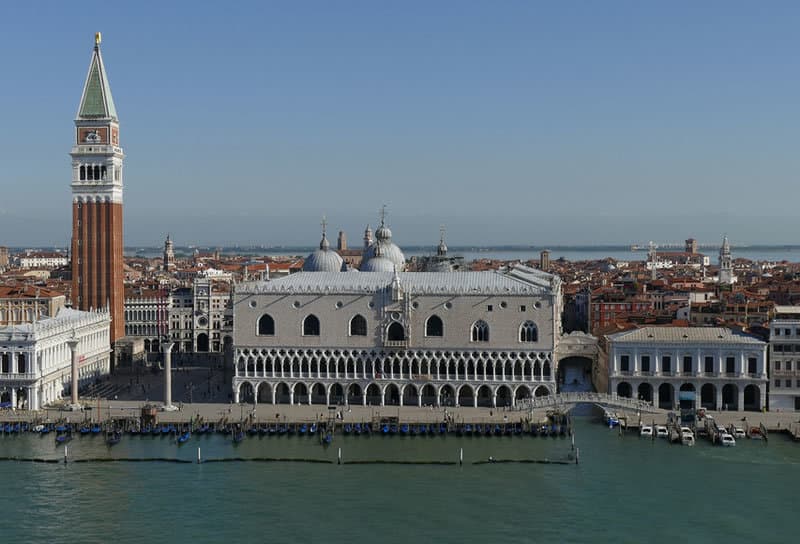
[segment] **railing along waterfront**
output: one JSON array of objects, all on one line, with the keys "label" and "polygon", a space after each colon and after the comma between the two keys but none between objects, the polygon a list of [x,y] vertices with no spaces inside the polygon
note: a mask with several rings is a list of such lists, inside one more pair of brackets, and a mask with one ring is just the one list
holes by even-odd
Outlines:
[{"label": "railing along waterfront", "polygon": [[551,396],[547,396],[518,400],[515,406],[520,410],[529,410],[541,408],[555,408],[560,407],[566,404],[587,403],[591,403],[635,410],[642,412],[655,412],[656,410],[651,402],[601,393],[583,392],[568,392]]}]

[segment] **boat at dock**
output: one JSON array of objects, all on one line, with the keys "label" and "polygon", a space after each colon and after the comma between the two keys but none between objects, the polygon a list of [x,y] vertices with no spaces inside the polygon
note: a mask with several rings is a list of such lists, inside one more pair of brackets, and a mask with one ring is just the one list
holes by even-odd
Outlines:
[{"label": "boat at dock", "polygon": [[177,441],[178,445],[181,445],[185,443],[189,440],[191,436],[191,432],[189,431],[185,431],[178,437]]},{"label": "boat at dock", "polygon": [[121,441],[122,433],[116,430],[114,431],[107,431],[105,441],[108,446],[112,446],[117,444]]}]

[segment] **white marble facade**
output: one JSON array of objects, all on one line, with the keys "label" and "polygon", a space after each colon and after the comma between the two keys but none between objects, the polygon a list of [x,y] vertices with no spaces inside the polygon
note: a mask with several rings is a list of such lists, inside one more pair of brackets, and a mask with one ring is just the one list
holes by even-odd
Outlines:
[{"label": "white marble facade", "polygon": [[107,311],[84,312],[63,307],[55,317],[36,322],[0,327],[0,402],[3,408],[36,410],[68,396],[71,378],[71,352],[67,342],[71,338],[78,338],[79,368],[79,380],[81,387],[110,372],[110,317]]},{"label": "white marble facade", "polygon": [[607,336],[609,351],[609,393],[648,401],[659,407],[670,410],[677,409],[681,392],[694,392],[696,409],[702,407],[710,410],[759,411],[766,406],[767,390],[766,344],[755,337],[716,327],[645,327]]},{"label": "white marble facade", "polygon": [[304,272],[275,280],[237,285],[234,297],[234,324],[235,370],[232,387],[236,402],[324,404],[345,403],[364,405],[420,405],[509,406],[522,398],[556,393],[554,354],[560,332],[561,288],[559,277],[519,265],[505,272]]}]

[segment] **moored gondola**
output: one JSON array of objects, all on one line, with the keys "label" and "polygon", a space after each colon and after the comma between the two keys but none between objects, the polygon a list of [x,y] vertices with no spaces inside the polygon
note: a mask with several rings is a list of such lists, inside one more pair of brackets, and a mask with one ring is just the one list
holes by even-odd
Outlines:
[{"label": "moored gondola", "polygon": [[179,445],[181,445],[187,442],[191,436],[191,432],[187,430],[182,433],[177,439],[178,446]]},{"label": "moored gondola", "polygon": [[309,434],[316,434],[318,429],[317,423],[315,422],[313,423],[312,423],[309,429]]},{"label": "moored gondola", "polygon": [[112,431],[108,431],[106,434],[105,441],[108,446],[112,446],[117,444],[121,441],[122,433],[116,430]]}]

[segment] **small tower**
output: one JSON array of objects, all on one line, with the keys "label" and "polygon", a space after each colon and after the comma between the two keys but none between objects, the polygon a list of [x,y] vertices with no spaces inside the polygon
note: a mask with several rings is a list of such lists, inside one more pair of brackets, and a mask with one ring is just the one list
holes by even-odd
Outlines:
[{"label": "small tower", "polygon": [[651,280],[657,280],[657,270],[658,258],[656,249],[657,247],[654,242],[650,241],[649,244],[648,259],[648,263],[650,268],[651,274]]},{"label": "small tower", "polygon": [[445,242],[445,228],[443,224],[440,228],[440,240],[439,244],[437,248],[437,257],[446,257],[448,249]]},{"label": "small tower", "polygon": [[719,254],[719,284],[724,285],[731,285],[734,281],[732,261],[731,253],[731,249],[726,235],[725,234]]},{"label": "small tower", "polygon": [[342,251],[348,250],[347,249],[347,244],[346,233],[342,230],[340,230],[338,235],[337,244],[337,250]]},{"label": "small tower", "polygon": [[697,240],[693,238],[690,238],[685,241],[685,252],[693,255],[698,253],[698,245]]},{"label": "small tower", "polygon": [[550,267],[550,251],[545,249],[540,252],[540,269],[543,271],[549,271]]},{"label": "small tower", "polygon": [[373,241],[373,233],[370,225],[367,225],[364,232],[364,236],[363,240],[364,246],[364,250],[368,249],[372,245]]},{"label": "small tower", "polygon": [[163,258],[163,270],[169,272],[175,268],[175,263],[174,246],[169,234],[168,235],[164,243]]}]

